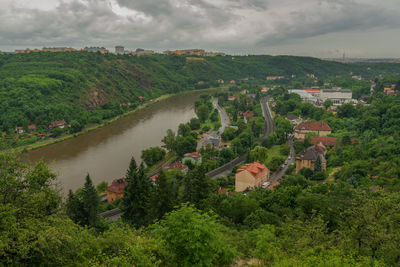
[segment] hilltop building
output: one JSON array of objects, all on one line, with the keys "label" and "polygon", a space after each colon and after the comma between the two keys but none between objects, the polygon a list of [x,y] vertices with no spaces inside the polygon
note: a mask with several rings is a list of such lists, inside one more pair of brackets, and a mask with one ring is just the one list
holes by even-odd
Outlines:
[{"label": "hilltop building", "polygon": [[125,51],[124,46],[115,46],[115,54],[117,54],[121,55],[125,53]]},{"label": "hilltop building", "polygon": [[86,47],[80,51],[85,52],[94,52],[94,53],[98,52],[102,54],[105,54],[109,52],[106,48],[102,47]]},{"label": "hilltop building", "polygon": [[265,165],[258,162],[252,162],[254,163],[247,164],[240,168],[236,171],[235,180],[235,192],[242,192],[248,189],[254,188],[255,187],[259,188],[269,179],[270,175],[270,171]]}]

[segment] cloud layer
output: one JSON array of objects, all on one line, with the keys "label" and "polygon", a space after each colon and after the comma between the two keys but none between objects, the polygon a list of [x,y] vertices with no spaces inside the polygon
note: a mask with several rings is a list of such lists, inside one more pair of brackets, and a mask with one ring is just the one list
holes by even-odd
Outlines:
[{"label": "cloud layer", "polygon": [[[328,49],[321,42],[331,36],[338,36],[338,42],[329,42],[330,50],[355,49],[357,42],[345,42],[343,37],[350,33],[372,36],[376,33],[388,32],[387,38],[392,41],[400,41],[398,36],[393,35],[400,27],[400,3],[396,0],[384,0],[378,1],[364,0],[191,0],[63,0],[58,3],[53,0],[40,0],[27,2],[23,0],[2,0],[0,11],[0,49],[4,50],[25,47],[35,47],[61,45],[79,47],[90,45],[112,47],[118,43],[130,48],[143,47],[159,50],[180,48],[201,47],[210,50],[222,50],[235,53],[267,53],[272,50],[281,53],[306,53],[312,50],[322,54]],[[371,44],[357,44],[366,53],[374,53],[378,55],[379,50],[384,50],[385,44],[371,38]],[[392,56],[400,56],[398,51],[393,47]]]}]

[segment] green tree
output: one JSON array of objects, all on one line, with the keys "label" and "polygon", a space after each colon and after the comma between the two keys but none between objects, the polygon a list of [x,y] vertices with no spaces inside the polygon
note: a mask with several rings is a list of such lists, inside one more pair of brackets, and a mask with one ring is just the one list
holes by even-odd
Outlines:
[{"label": "green tree", "polygon": [[317,158],[314,165],[314,172],[321,172],[322,170],[322,163],[320,155],[318,154]]},{"label": "green tree", "polygon": [[175,133],[170,129],[167,130],[167,134],[162,140],[163,144],[164,143],[163,147],[169,151],[172,151],[174,148],[175,137]]},{"label": "green tree", "polygon": [[191,130],[196,130],[200,129],[201,124],[199,119],[197,118],[192,118],[189,123],[190,125]]},{"label": "green tree", "polygon": [[74,221],[74,222],[79,224],[84,225],[85,220],[86,221],[84,212],[83,201],[78,198],[78,196],[74,195],[72,191],[73,190],[69,190],[68,199],[67,197],[66,206],[66,212],[69,218]]},{"label": "green tree", "polygon": [[151,202],[152,218],[158,220],[162,218],[166,213],[172,211],[174,207],[177,203],[177,196],[178,190],[176,182],[172,180],[168,180],[166,175],[162,170],[156,180],[154,191]]},{"label": "green tree", "polygon": [[98,221],[98,209],[100,201],[98,196],[97,191],[93,184],[89,175],[90,174],[87,174],[83,190],[83,199],[82,197],[84,216],[85,220],[83,223],[86,225],[93,227],[97,225]]},{"label": "green tree", "polygon": [[332,100],[328,99],[326,100],[325,100],[324,104],[323,104],[326,110],[327,109],[331,106],[332,106],[333,104]]},{"label": "green tree", "polygon": [[175,139],[174,144],[174,149],[177,153],[179,156],[183,156],[185,153],[189,153],[195,151],[197,147],[197,141],[192,136],[188,136],[182,137],[183,136],[179,136]]},{"label": "green tree", "polygon": [[203,123],[208,119],[209,115],[209,110],[207,106],[205,105],[203,105],[199,107],[196,111],[196,113],[200,121]]},{"label": "green tree", "polygon": [[183,200],[191,203],[199,207],[200,207],[203,201],[209,197],[212,193],[213,187],[214,187],[213,182],[210,177],[205,174],[204,166],[200,165],[201,166],[197,166],[186,175],[184,184],[185,186],[183,196]]},{"label": "green tree", "polygon": [[184,205],[181,208],[168,214],[165,219],[160,222],[153,228],[153,232],[165,245],[167,249],[172,254],[174,265],[181,266],[228,266],[233,263],[236,255],[236,251],[228,243],[223,234],[223,226],[219,224],[214,216],[201,212],[192,206]]},{"label": "green tree", "polygon": [[157,163],[158,162],[163,159],[166,154],[165,150],[159,147],[152,147],[142,151],[142,153],[141,157],[148,167],[150,167]]},{"label": "green tree", "polygon": [[250,151],[250,157],[252,161],[258,161],[262,163],[266,163],[268,158],[268,149],[264,147],[260,146],[256,146],[253,150]]},{"label": "green tree", "polygon": [[181,123],[180,125],[179,123],[178,130],[178,135],[182,136],[186,136],[190,134],[191,132],[191,128],[189,124]]},{"label": "green tree", "polygon": [[123,217],[126,221],[138,228],[139,227],[144,226],[148,224],[150,220],[149,211],[150,213],[150,204],[153,187],[149,178],[145,174],[143,165],[142,163],[138,169],[135,159],[132,157],[128,170],[127,169],[126,179],[128,183],[124,190],[124,195],[122,199],[122,203],[121,210],[124,212]]}]

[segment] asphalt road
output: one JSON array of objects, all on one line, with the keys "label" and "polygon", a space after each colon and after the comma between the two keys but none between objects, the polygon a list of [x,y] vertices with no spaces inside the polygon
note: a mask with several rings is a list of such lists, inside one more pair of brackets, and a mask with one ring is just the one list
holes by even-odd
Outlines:
[{"label": "asphalt road", "polygon": [[229,127],[231,122],[229,117],[225,110],[218,104],[218,100],[216,98],[213,102],[214,107],[218,110],[221,120],[221,126],[218,131],[219,134],[221,134],[224,132],[225,128]]},{"label": "asphalt road", "polygon": [[274,123],[272,118],[271,111],[267,103],[267,98],[265,97],[261,99],[260,102],[262,108],[262,112],[264,117],[265,123],[263,139],[264,138],[266,137],[274,131]]}]

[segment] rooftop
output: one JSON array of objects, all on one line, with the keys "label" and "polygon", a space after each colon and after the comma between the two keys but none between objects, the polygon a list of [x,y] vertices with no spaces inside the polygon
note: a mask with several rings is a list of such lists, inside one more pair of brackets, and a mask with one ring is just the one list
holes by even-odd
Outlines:
[{"label": "rooftop", "polygon": [[258,162],[254,162],[245,165],[238,169],[237,169],[236,173],[239,173],[246,170],[251,173],[253,177],[257,178],[259,174],[267,170],[268,170],[266,166],[265,165]]},{"label": "rooftop", "polygon": [[326,123],[322,121],[318,121],[314,122],[303,122],[296,126],[295,129],[296,130],[303,130],[320,131],[330,131],[332,130],[330,126]]}]

